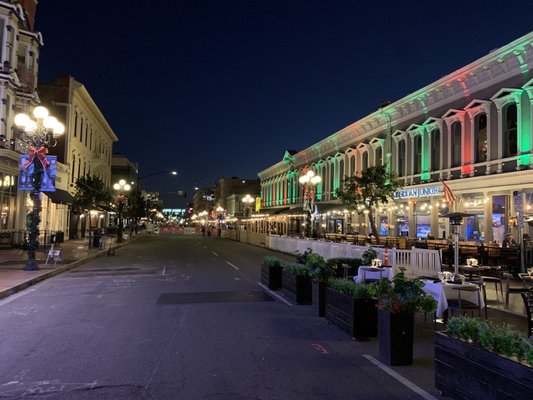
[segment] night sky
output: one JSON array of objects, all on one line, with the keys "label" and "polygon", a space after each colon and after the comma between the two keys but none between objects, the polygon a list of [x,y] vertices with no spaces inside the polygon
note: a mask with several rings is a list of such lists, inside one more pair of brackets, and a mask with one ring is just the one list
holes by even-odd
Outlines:
[{"label": "night sky", "polygon": [[258,172],[281,160],[286,149],[301,150],[374,111],[382,101],[399,99],[533,30],[533,1],[433,1],[426,1],[253,0],[145,0],[40,0],[38,7],[36,29],[42,32],[45,44],[40,55],[40,80],[45,82],[68,73],[85,85],[119,139],[113,149],[140,163],[141,176],[165,169],[178,169],[179,177],[159,175],[142,181],[146,188],[161,191],[166,206],[183,206],[185,202],[174,194],[178,188],[187,190],[190,202],[194,186],[210,186],[221,177],[256,178]]}]

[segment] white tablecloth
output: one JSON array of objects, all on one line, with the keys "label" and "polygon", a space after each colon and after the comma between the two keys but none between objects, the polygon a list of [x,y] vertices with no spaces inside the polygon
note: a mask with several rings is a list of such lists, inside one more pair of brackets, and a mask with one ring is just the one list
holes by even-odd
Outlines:
[{"label": "white tablecloth", "polygon": [[[458,284],[451,284],[435,283],[430,280],[423,280],[424,284],[423,290],[434,298],[438,303],[436,315],[440,319],[443,315],[444,311],[448,309],[448,300],[458,299],[459,295],[459,291],[454,289],[454,287],[470,285],[478,287],[478,285],[466,282],[460,285]],[[461,299],[468,301],[478,305],[478,296],[477,292],[461,291]],[[480,293],[481,307],[485,306],[483,297]]]},{"label": "white tablecloth", "polygon": [[382,267],[383,271],[379,272],[380,271],[375,271],[367,270],[372,268],[368,266],[360,266],[358,270],[358,275],[354,277],[354,282],[363,282],[370,279],[377,280],[381,278],[385,278],[390,279],[392,272],[392,268],[389,266]]}]

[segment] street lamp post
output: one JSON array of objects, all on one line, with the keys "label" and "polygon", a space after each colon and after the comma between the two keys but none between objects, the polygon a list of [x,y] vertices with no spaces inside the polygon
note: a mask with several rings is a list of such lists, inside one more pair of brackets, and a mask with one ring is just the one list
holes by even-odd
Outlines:
[{"label": "street lamp post", "polygon": [[54,117],[49,115],[48,111],[45,107],[39,106],[34,108],[33,113],[34,120],[26,114],[22,113],[16,115],[14,121],[16,126],[24,132],[19,140],[23,147],[27,148],[29,155],[29,160],[25,163],[24,168],[28,168],[33,164],[33,172],[31,176],[32,189],[30,193],[31,204],[32,209],[27,215],[28,241],[28,260],[23,269],[27,271],[40,270],[35,260],[35,254],[39,244],[38,240],[41,208],[41,190],[44,171],[49,166],[46,157],[49,148],[54,147],[57,143],[56,138],[64,133],[65,127]]},{"label": "street lamp post", "polygon": [[313,220],[313,212],[315,197],[315,192],[314,188],[321,182],[321,177],[315,174],[312,170],[308,170],[307,173],[299,178],[299,182],[304,186],[304,195],[303,210],[306,211],[306,216],[305,229],[307,237],[313,237],[315,236]]},{"label": "street lamp post", "polygon": [[252,211],[251,204],[256,201],[255,200],[253,197],[248,194],[243,197],[242,200],[243,204],[244,202],[244,207],[243,214],[246,216],[250,216],[250,215]]},{"label": "street lamp post", "polygon": [[126,201],[124,194],[124,192],[128,192],[132,187],[123,179],[113,185],[113,187],[117,194],[116,200],[118,204],[118,221],[117,238],[117,242],[123,242],[123,220],[122,216],[124,204]]}]

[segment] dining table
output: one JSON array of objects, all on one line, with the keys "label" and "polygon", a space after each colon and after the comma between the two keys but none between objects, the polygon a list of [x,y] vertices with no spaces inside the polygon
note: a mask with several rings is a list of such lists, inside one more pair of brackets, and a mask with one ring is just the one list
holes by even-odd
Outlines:
[{"label": "dining table", "polygon": [[[427,294],[432,296],[437,302],[436,318],[443,318],[448,308],[448,300],[455,300],[459,298],[459,291],[454,288],[469,286],[480,287],[476,284],[468,282],[459,283],[443,282],[439,280],[421,279],[424,284],[423,289]],[[463,291],[461,294],[461,299],[471,302],[478,305],[478,298],[481,302],[481,308],[485,307],[483,296],[478,296],[478,292],[473,292]]]},{"label": "dining table", "polygon": [[472,280],[474,275],[481,276],[483,272],[491,270],[491,266],[471,265],[459,265],[459,271],[468,274],[468,280]]},{"label": "dining table", "polygon": [[391,279],[392,275],[392,266],[386,265],[380,267],[376,267],[372,266],[363,265],[358,268],[358,274],[353,278],[355,282],[361,283],[363,284],[370,280],[371,281],[376,281],[384,278]]}]

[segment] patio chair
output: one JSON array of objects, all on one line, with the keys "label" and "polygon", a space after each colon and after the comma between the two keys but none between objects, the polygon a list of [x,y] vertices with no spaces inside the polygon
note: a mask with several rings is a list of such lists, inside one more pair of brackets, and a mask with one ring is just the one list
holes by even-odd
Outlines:
[{"label": "patio chair", "polygon": [[[474,311],[477,311],[480,319],[482,317],[481,296],[481,286],[477,285],[465,285],[452,288],[458,291],[458,295],[457,299],[452,299],[448,300],[448,310],[451,310],[453,314],[457,311],[461,315],[471,311],[473,317]],[[468,300],[465,300],[462,296],[469,292],[477,292],[477,304]]]},{"label": "patio chair", "polygon": [[497,297],[498,299],[498,284],[499,284],[502,297],[502,302],[504,298],[502,280],[502,270],[501,266],[492,266],[490,270],[484,271],[481,275],[481,280],[486,283],[494,283]]},{"label": "patio chair", "polygon": [[513,274],[503,272],[503,276],[505,284],[505,308],[508,309],[509,303],[509,298],[510,294],[515,293],[520,293],[525,292],[528,290],[525,286],[523,282],[517,282],[514,278]]},{"label": "patio chair", "polygon": [[528,324],[528,328],[527,332],[528,338],[533,336],[533,289],[529,289],[529,291],[527,292],[522,292],[520,293],[522,298],[524,302],[527,318]]}]

